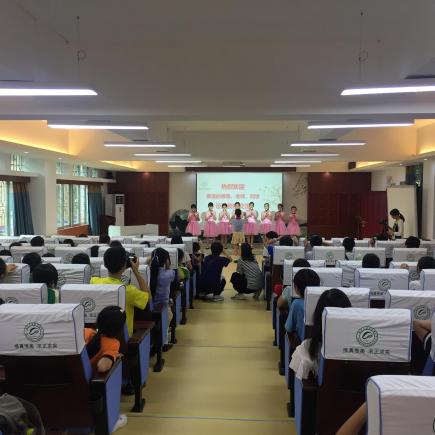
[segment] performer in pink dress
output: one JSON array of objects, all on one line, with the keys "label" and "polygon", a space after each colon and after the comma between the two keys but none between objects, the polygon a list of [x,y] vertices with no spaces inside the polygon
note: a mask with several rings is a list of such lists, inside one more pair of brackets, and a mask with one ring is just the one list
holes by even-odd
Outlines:
[{"label": "performer in pink dress", "polygon": [[222,210],[220,214],[219,215],[219,219],[218,230],[221,238],[221,242],[224,247],[227,248],[227,236],[232,232],[231,228],[230,219],[230,215],[227,209],[227,204],[223,202],[222,206]]},{"label": "performer in pink dress", "polygon": [[283,204],[278,204],[278,210],[275,214],[274,218],[275,222],[275,230],[277,234],[281,236],[286,234],[285,215],[284,211],[283,210]]},{"label": "performer in pink dress", "polygon": [[210,245],[212,240],[213,239],[218,236],[218,233],[216,221],[216,214],[213,209],[214,205],[211,201],[208,204],[208,209],[205,215],[204,237],[206,237],[208,241]]},{"label": "performer in pink dress", "polygon": [[299,237],[301,233],[300,227],[299,224],[299,219],[297,215],[297,208],[296,206],[292,206],[287,227],[286,234],[290,235],[291,236],[295,236]]},{"label": "performer in pink dress", "polygon": [[269,207],[270,207],[269,203],[265,203],[264,206],[264,210],[261,215],[261,219],[260,232],[263,236],[263,243],[265,240],[264,235],[273,229],[272,220],[272,212],[271,212]]},{"label": "performer in pink dress", "polygon": [[193,235],[193,236],[197,236],[201,235],[201,231],[199,223],[200,219],[199,213],[197,212],[197,208],[196,204],[192,204],[191,206],[191,210],[188,215],[188,224],[186,228],[186,233],[189,233]]},{"label": "performer in pink dress", "polygon": [[247,236],[248,242],[251,246],[253,246],[254,236],[258,234],[257,223],[258,213],[254,209],[255,204],[251,201],[249,204],[249,208],[245,213],[247,221],[245,225],[245,235]]}]

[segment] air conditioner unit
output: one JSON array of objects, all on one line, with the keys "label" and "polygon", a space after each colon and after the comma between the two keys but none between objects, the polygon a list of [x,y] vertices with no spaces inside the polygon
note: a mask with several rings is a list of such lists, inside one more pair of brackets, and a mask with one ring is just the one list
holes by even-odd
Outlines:
[{"label": "air conditioner unit", "polygon": [[125,194],[108,194],[106,197],[105,209],[107,215],[115,217],[116,225],[121,226],[125,225]]}]

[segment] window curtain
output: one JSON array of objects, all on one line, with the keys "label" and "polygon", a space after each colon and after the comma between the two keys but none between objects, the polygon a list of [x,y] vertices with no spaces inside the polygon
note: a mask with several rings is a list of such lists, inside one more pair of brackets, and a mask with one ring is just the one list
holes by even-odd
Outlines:
[{"label": "window curtain", "polygon": [[14,216],[14,235],[29,234],[34,234],[34,230],[31,209],[30,200],[27,183],[23,182],[13,182]]},{"label": "window curtain", "polygon": [[88,189],[88,210],[89,232],[90,235],[100,235],[100,218],[103,213],[103,202],[102,197],[101,186],[89,184]]}]

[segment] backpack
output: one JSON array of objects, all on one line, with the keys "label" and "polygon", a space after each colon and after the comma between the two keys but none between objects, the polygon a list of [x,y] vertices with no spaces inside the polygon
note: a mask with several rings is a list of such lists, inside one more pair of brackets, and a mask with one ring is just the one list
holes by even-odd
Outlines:
[{"label": "backpack", "polygon": [[45,435],[45,432],[39,412],[34,405],[27,401],[8,394],[4,394],[0,396],[0,430],[3,434],[14,435]]}]

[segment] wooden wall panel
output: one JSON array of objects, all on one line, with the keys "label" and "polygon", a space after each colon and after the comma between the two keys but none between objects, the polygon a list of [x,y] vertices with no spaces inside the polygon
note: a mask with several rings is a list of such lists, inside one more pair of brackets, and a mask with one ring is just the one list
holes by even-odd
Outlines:
[{"label": "wooden wall panel", "polygon": [[108,184],[108,193],[116,193],[125,195],[125,225],[159,224],[159,234],[168,234],[169,196],[169,173],[146,173],[118,172],[116,177],[117,181],[115,184]]}]

